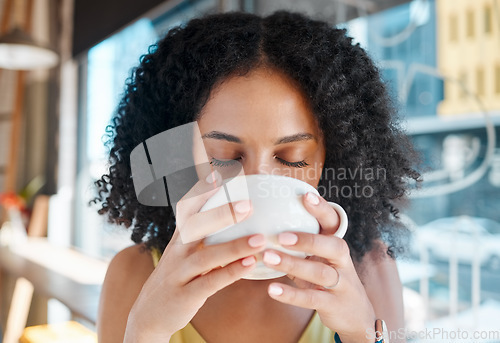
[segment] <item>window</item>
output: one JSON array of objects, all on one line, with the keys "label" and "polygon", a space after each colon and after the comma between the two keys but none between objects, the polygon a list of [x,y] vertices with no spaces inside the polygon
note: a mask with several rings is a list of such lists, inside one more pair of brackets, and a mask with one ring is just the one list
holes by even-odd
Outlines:
[{"label": "window", "polygon": [[97,208],[88,206],[89,201],[95,196],[93,184],[100,176],[106,173],[107,151],[103,143],[105,139],[105,129],[114,113],[125,87],[125,81],[130,75],[131,69],[138,65],[140,57],[148,51],[148,47],[156,41],[159,35],[164,33],[171,27],[180,24],[190,17],[214,10],[217,4],[215,0],[201,0],[193,2],[185,0],[165,13],[161,13],[153,19],[145,18],[139,20],[90,49],[84,59],[80,60],[80,66],[83,73],[80,89],[85,90],[80,93],[81,100],[79,118],[78,159],[75,212],[74,219],[74,244],[85,252],[106,258],[110,258],[123,248],[131,244],[130,231],[107,223],[106,218],[97,214]]},{"label": "window", "polygon": [[449,37],[450,41],[454,42],[458,40],[458,20],[456,15],[454,14],[453,13],[450,17],[449,22]]},{"label": "window", "polygon": [[500,65],[497,64],[495,67],[495,92],[498,96],[500,93]]},{"label": "window", "polygon": [[445,90],[444,95],[444,99],[448,100],[452,100],[455,96],[454,92],[454,88],[457,88],[456,83],[451,80],[446,80],[444,83]]},{"label": "window", "polygon": [[[400,263],[401,278],[405,291],[414,292],[415,298],[406,303],[406,329],[424,333],[423,329],[446,328],[453,330],[453,320],[460,318],[476,329],[474,322],[496,331],[499,325],[492,322],[488,313],[489,302],[494,303],[494,312],[500,315],[500,279],[491,280],[491,275],[499,275],[500,265],[500,163],[500,149],[494,147],[500,143],[500,116],[492,116],[493,127],[486,128],[481,108],[473,95],[477,93],[481,96],[482,106],[492,113],[500,111],[499,102],[489,101],[490,87],[500,98],[500,62],[482,58],[487,49],[486,45],[471,50],[470,44],[455,44],[463,34],[469,38],[479,38],[488,30],[493,31],[493,21],[482,23],[483,15],[492,17],[494,7],[485,11],[484,2],[464,1],[425,1],[429,6],[425,11],[416,1],[365,17],[364,27],[356,18],[357,35],[361,26],[367,30],[359,39],[371,55],[376,57],[385,78],[398,96],[401,112],[405,115],[407,131],[422,157],[428,171],[423,174],[425,194],[412,192],[410,206],[400,214],[412,229],[412,242],[409,255],[411,263]],[[411,98],[414,89],[419,100],[426,93],[434,104],[431,116],[420,100],[417,105]],[[443,40],[434,40],[441,28],[435,24],[445,20]],[[475,13],[481,14],[481,25],[476,30]],[[439,75],[445,74],[443,96]],[[424,340],[413,336],[415,343]],[[437,60],[445,61],[439,66]],[[419,48],[410,51],[411,46]],[[429,48],[423,48],[429,42]]]},{"label": "window", "polygon": [[474,12],[471,10],[467,10],[466,15],[466,36],[469,38],[473,38],[475,33],[475,23]]},{"label": "window", "polygon": [[459,81],[458,85],[459,89],[459,98],[464,99],[468,97],[468,96],[467,92],[469,88],[468,83],[467,73],[465,72],[461,72],[458,80]]},{"label": "window", "polygon": [[122,228],[112,228],[103,216],[98,215],[95,207],[88,207],[88,202],[94,196],[93,187],[93,182],[106,172],[107,152],[103,143],[105,136],[105,130],[118,104],[120,96],[124,89],[126,79],[129,75],[131,68],[138,63],[140,55],[147,51],[148,46],[155,41],[157,36],[150,20],[142,19],[100,43],[89,50],[85,64],[87,73],[84,86],[86,98],[85,111],[79,114],[83,129],[81,133],[78,158],[79,159],[76,209],[75,214],[75,227],[74,244],[88,253],[99,256],[112,257],[117,251],[130,244],[129,232]]},{"label": "window", "polygon": [[484,96],[485,94],[485,88],[484,71],[482,68],[478,68],[476,71],[476,92],[478,96]]},{"label": "window", "polygon": [[492,31],[493,20],[492,17],[492,11],[491,6],[487,5],[484,9],[484,32],[487,33],[491,33]]}]

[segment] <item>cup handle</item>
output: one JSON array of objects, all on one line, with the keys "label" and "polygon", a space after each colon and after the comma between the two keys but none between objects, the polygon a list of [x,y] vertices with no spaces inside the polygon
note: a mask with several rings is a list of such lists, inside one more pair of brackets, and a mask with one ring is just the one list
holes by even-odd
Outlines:
[{"label": "cup handle", "polygon": [[347,230],[348,226],[348,219],[347,214],[345,211],[339,204],[331,202],[327,202],[338,214],[340,218],[340,224],[337,230],[334,234],[334,236],[341,238],[343,238]]}]

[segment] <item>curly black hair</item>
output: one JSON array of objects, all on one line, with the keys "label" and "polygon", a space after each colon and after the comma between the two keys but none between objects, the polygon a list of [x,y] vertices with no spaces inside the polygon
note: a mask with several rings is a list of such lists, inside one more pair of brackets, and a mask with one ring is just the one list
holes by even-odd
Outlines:
[{"label": "curly black hair", "polygon": [[[350,219],[346,237],[353,259],[359,260],[375,246],[375,240],[382,238],[388,246],[387,253],[393,257],[402,250],[401,235],[406,229],[398,222],[398,209],[407,192],[411,179],[418,181],[420,177],[414,166],[417,156],[405,134],[399,129],[395,117],[396,109],[377,68],[364,50],[346,35],[346,31],[296,13],[280,11],[265,17],[244,13],[216,14],[190,20],[186,25],[173,28],[141,58],[140,63],[127,81],[125,93],[107,130],[109,147],[109,172],[96,182],[98,195],[93,201],[101,203],[100,214],[106,214],[112,223],[123,224],[132,230],[131,239],[137,243],[144,242],[148,248],[155,247],[163,251],[175,231],[175,218],[171,207],[153,207],[141,205],[137,200],[131,176],[130,155],[135,146],[157,133],[194,121],[209,98],[212,89],[223,80],[233,75],[244,75],[253,69],[263,65],[283,72],[295,81],[309,100],[325,139],[326,156],[323,174],[318,188],[326,189],[346,187],[371,190],[369,196],[356,196],[352,194],[321,194],[329,201],[337,202],[344,207]],[[367,177],[361,173],[347,177],[332,178],[324,171],[341,169],[352,171],[370,170],[375,171],[383,170],[382,177]]]}]

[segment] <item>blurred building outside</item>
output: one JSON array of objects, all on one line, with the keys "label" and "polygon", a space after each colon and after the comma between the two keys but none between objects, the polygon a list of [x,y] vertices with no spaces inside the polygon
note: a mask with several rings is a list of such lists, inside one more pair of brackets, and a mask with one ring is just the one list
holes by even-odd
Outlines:
[{"label": "blurred building outside", "polygon": [[[498,1],[468,1],[431,0],[425,1],[414,1],[371,15],[352,20],[346,26],[355,39],[375,58],[392,93],[399,102],[407,131],[422,154],[424,164],[429,170],[423,174],[423,192],[414,192],[410,207],[402,214],[414,233],[411,241],[413,256],[399,261],[401,277],[405,288],[406,321],[408,331],[420,332],[426,328],[481,330],[499,328],[496,319],[500,314],[500,272],[495,251],[500,252],[500,197],[498,164],[500,152],[497,148],[500,118],[500,14]],[[487,220],[495,224],[496,230],[488,231]],[[429,253],[437,247],[443,259]],[[425,226],[429,239],[420,239]],[[499,336],[481,342],[500,342]],[[420,338],[409,335],[408,340],[418,342]]]}]

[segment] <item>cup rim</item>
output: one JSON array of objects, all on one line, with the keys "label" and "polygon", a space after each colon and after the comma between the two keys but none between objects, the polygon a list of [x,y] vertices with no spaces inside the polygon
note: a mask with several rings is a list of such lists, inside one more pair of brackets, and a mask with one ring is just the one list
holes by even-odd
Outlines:
[{"label": "cup rim", "polygon": [[304,185],[307,188],[309,188],[308,191],[311,191],[316,194],[319,194],[317,189],[313,186],[305,181],[295,178],[288,176],[276,174],[245,174],[239,175],[223,180],[223,184],[225,184],[242,179],[259,179],[265,182],[265,178],[269,178],[275,180],[282,181]]}]

